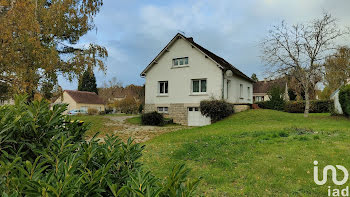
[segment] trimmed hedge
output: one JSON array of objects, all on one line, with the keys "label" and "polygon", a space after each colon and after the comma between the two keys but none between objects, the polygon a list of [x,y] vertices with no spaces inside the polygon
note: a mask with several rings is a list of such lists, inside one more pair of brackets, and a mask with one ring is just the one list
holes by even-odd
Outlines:
[{"label": "trimmed hedge", "polygon": [[342,110],[344,114],[344,115],[349,116],[350,116],[350,85],[345,85],[347,86],[344,86],[340,89],[339,94],[339,101],[342,108]]},{"label": "trimmed hedge", "polygon": [[215,122],[220,120],[234,113],[234,105],[223,100],[204,100],[200,102],[200,107],[202,115],[207,116],[205,117],[210,117],[212,122]]},{"label": "trimmed hedge", "polygon": [[[331,109],[332,109],[333,102],[330,100],[311,100],[310,103],[310,113],[328,113],[332,111]],[[284,107],[284,111],[291,113],[304,113],[305,109],[305,101],[290,101],[292,102],[287,102]]]},{"label": "trimmed hedge", "polygon": [[141,117],[141,121],[142,125],[149,125],[158,126],[162,126],[166,123],[165,122],[163,115],[155,111],[154,112],[146,113],[142,114]]}]

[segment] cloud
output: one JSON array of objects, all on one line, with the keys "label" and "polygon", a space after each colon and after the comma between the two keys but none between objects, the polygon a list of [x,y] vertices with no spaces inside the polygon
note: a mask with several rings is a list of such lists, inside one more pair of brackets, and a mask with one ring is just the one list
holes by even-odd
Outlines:
[{"label": "cloud", "polygon": [[[245,1],[231,0],[216,1],[212,0],[188,0],[155,1],[137,0],[121,1],[107,0],[95,20],[97,31],[92,31],[82,38],[81,42],[93,42],[107,47],[109,54],[107,62],[107,75],[96,71],[97,81],[100,86],[105,82],[114,77],[126,84],[143,84],[144,80],[139,75],[140,73],[178,31],[183,31],[188,36],[193,36],[195,41],[226,59],[249,76],[253,73],[257,73],[262,79],[264,69],[263,64],[260,60],[260,51],[258,44],[272,26],[284,20],[290,24],[305,22],[320,16],[326,11],[338,18],[340,24],[350,26],[350,14],[347,10],[350,6],[350,0],[292,0],[249,0]],[[60,77],[60,82],[64,88],[76,86],[76,82],[70,84]]]}]

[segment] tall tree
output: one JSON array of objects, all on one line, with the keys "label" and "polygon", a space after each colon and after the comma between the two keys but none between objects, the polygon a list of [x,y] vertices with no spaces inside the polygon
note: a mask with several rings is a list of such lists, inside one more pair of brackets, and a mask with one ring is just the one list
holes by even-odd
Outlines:
[{"label": "tall tree", "polygon": [[284,22],[270,30],[268,35],[261,43],[262,50],[263,54],[262,58],[266,63],[271,71],[279,75],[285,75],[290,74],[299,82],[302,89],[305,93],[305,100],[306,102],[304,116],[307,117],[309,113],[310,103],[310,90],[315,87],[324,71],[323,63],[326,57],[332,52],[335,47],[334,40],[346,33],[340,30],[335,19],[328,14],[324,14],[322,18],[314,20],[308,23],[289,26]]},{"label": "tall tree", "polygon": [[254,72],[251,77],[252,80],[256,82],[260,81],[259,80],[256,74]]},{"label": "tall tree", "polygon": [[326,59],[325,66],[325,80],[326,84],[325,84],[329,89],[330,91],[334,91],[338,88],[343,84],[345,84],[350,77],[350,48],[346,47],[340,47],[335,54],[332,55]]},{"label": "tall tree", "polygon": [[91,44],[85,47],[77,47],[78,42],[81,37],[94,28],[93,19],[102,5],[102,0],[0,0],[0,80],[8,82],[12,84],[15,92],[20,93],[26,92],[32,97],[37,90],[41,80],[48,80],[55,84],[57,83],[57,75],[60,74],[71,80],[78,77],[80,73],[88,68],[98,67],[102,70],[106,70],[103,61],[108,55],[107,50],[99,45]]},{"label": "tall tree", "polygon": [[97,84],[96,83],[96,79],[94,74],[92,70],[91,69],[87,69],[83,74],[79,80],[78,89],[79,91],[83,91],[94,92],[97,94],[98,94]]}]

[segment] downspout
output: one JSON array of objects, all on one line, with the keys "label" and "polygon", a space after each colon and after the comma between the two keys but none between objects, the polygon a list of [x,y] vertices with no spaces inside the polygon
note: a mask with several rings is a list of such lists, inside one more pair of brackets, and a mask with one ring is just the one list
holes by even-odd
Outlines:
[{"label": "downspout", "polygon": [[224,100],[224,94],[225,86],[224,88],[225,84],[224,78],[225,72],[223,68],[222,73],[222,100]]}]

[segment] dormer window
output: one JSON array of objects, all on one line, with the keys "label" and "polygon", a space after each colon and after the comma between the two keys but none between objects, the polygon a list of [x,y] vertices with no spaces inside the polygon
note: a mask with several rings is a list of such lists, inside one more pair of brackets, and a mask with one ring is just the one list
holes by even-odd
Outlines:
[{"label": "dormer window", "polygon": [[177,58],[173,59],[173,65],[174,67],[178,67],[188,65],[188,57],[184,57],[180,58]]}]

